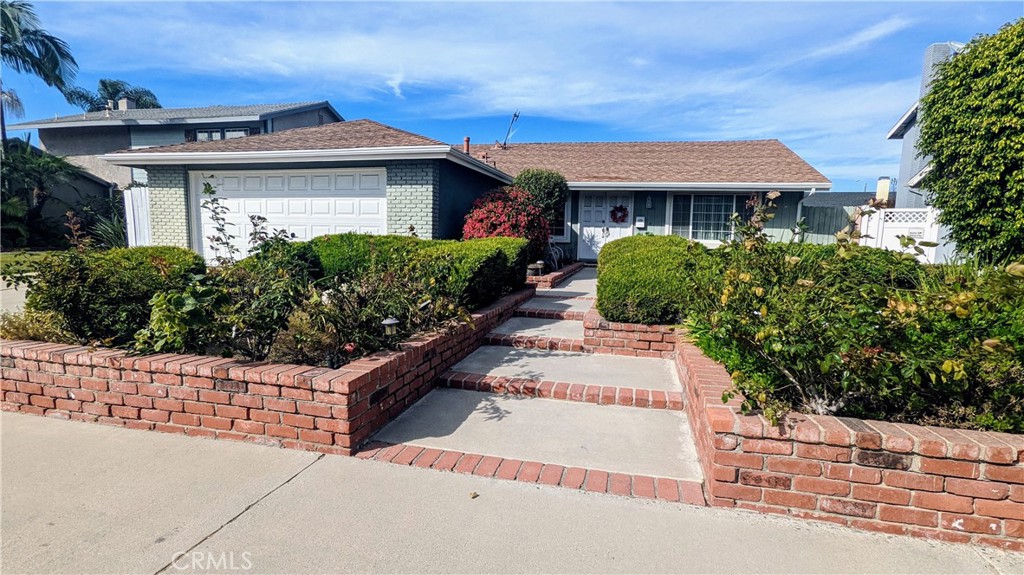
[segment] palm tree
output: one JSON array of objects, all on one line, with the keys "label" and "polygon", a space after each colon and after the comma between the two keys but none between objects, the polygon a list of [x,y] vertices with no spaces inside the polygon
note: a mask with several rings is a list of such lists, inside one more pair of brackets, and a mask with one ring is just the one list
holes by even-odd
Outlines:
[{"label": "palm tree", "polygon": [[115,101],[125,98],[133,99],[137,108],[162,108],[154,92],[145,88],[133,86],[123,80],[100,79],[95,93],[83,88],[75,87],[64,92],[68,102],[81,108],[88,113],[105,110],[108,101]]},{"label": "palm tree", "polygon": [[[70,88],[78,69],[77,63],[74,59],[67,43],[43,30],[31,3],[21,0],[0,0],[0,52],[3,64],[16,72],[34,74],[49,86],[55,87],[63,93]],[[0,138],[6,142],[6,127],[3,108],[0,105]]]}]

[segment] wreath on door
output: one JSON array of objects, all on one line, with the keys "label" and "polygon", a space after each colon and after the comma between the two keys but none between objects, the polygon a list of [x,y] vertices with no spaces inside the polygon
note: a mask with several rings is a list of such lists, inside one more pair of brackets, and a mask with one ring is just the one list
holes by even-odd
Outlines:
[{"label": "wreath on door", "polygon": [[613,222],[618,223],[623,223],[627,221],[629,214],[627,206],[623,205],[618,205],[613,208],[610,212],[610,216]]}]

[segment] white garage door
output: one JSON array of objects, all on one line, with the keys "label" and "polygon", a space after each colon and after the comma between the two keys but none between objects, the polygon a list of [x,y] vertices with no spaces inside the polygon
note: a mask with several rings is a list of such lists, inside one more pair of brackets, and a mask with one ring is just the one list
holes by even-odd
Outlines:
[{"label": "white garage door", "polygon": [[206,172],[190,172],[194,214],[198,212],[200,221],[194,245],[202,245],[205,258],[215,257],[208,238],[215,233],[209,211],[201,208],[203,183],[208,182],[213,186],[222,206],[227,208],[226,217],[229,233],[234,236],[233,242],[243,256],[249,249],[248,241],[252,228],[249,215],[257,214],[266,218],[268,230],[285,230],[301,242],[320,235],[350,232],[385,234],[387,230],[386,175],[384,168],[353,170],[310,170]]}]

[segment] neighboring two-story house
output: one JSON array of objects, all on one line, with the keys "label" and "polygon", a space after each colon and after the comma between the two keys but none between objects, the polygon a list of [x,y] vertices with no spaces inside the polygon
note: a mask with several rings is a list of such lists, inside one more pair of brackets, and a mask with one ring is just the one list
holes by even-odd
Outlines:
[{"label": "neighboring two-story house", "polygon": [[30,121],[9,126],[9,131],[38,130],[38,145],[51,154],[65,157],[94,176],[124,188],[133,182],[146,183],[145,171],[110,164],[96,156],[124,149],[136,149],[197,141],[229,139],[302,127],[322,125],[342,121],[342,116],[326,101],[300,103],[143,109],[135,108],[133,100],[124,99],[112,103],[109,110]]},{"label": "neighboring two-story house", "polygon": [[[927,261],[940,262],[948,260],[955,256],[956,246],[947,237],[945,228],[934,223],[935,214],[926,213],[928,190],[921,185],[929,170],[930,158],[918,156],[920,129],[918,123],[918,113],[921,99],[928,93],[935,76],[936,66],[948,60],[963,48],[963,44],[952,42],[931,44],[925,51],[919,98],[888,132],[887,139],[903,141],[894,209],[919,209],[921,213],[891,212],[888,216],[893,219],[900,218],[904,220],[895,223],[918,224],[921,229],[937,226],[937,230],[926,229],[922,234],[923,239],[937,238],[939,244],[933,255],[929,249]],[[879,238],[888,241],[885,247],[892,247],[898,244],[893,231],[893,238]],[[911,230],[911,237],[917,234]],[[912,221],[915,217],[921,221]]]}]

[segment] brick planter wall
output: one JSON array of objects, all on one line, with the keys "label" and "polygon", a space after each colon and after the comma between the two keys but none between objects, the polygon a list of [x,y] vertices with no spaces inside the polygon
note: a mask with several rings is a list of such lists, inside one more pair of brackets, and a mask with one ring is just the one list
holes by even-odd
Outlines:
[{"label": "brick planter wall", "polygon": [[786,426],[773,426],[761,416],[741,416],[738,409],[739,399],[723,405],[721,396],[732,383],[724,367],[708,358],[690,342],[680,342],[676,362],[704,476],[707,499],[712,505],[741,508],[831,522],[861,529],[959,542],[970,542],[1024,551],[1024,436],[820,416],[792,415]]},{"label": "brick planter wall", "polygon": [[423,336],[401,344],[401,350],[376,353],[335,370],[305,366],[246,362],[207,356],[166,354],[130,357],[126,352],[28,341],[0,341],[2,373],[3,410],[104,423],[134,428],[232,440],[350,455],[371,435],[432,389],[438,376],[476,349],[493,327],[509,318],[517,306],[535,293],[531,286],[473,314],[474,329],[464,324],[448,332]]},{"label": "brick planter wall", "polygon": [[557,271],[547,274],[539,276],[527,276],[527,282],[535,285],[540,289],[550,289],[557,286],[585,267],[581,261],[568,265]]},{"label": "brick planter wall", "polygon": [[673,359],[676,354],[677,333],[674,327],[668,326],[610,322],[604,319],[595,307],[588,311],[584,317],[584,333],[583,348],[586,352],[616,355]]}]

